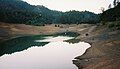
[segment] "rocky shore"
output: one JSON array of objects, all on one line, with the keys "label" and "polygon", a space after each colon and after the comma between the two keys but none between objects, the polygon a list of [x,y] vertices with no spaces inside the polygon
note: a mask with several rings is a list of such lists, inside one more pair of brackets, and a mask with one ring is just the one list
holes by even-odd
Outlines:
[{"label": "rocky shore", "polygon": [[99,26],[87,24],[78,24],[80,25],[74,24],[68,25],[58,24],[56,28],[56,25],[54,24],[42,26],[33,26],[21,24],[12,24],[4,23],[0,23],[0,42],[13,38],[19,37],[22,36],[35,35],[46,34],[50,34],[64,32],[68,31],[75,32],[79,33],[81,35],[75,38],[77,39],[86,42],[90,43],[91,45],[91,46],[84,54],[77,57],[73,60],[73,64],[75,64],[78,68],[79,69],[120,69],[120,37],[120,31],[118,30],[113,30],[109,29],[104,26]]}]

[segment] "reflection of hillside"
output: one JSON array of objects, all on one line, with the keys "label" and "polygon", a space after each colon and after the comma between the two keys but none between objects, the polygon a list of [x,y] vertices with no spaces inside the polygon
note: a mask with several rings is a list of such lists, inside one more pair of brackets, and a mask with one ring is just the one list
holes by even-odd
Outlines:
[{"label": "reflection of hillside", "polygon": [[49,42],[35,42],[35,39],[43,39],[39,37],[35,38],[36,37],[30,37],[26,36],[28,37],[22,37],[9,40],[4,42],[0,44],[0,56],[4,55],[5,54],[10,54],[15,52],[22,51],[29,48],[29,47],[36,46],[43,46]]},{"label": "reflection of hillside", "polygon": [[48,35],[41,35],[31,36],[27,36],[16,38],[2,42],[1,44],[0,42],[0,56],[4,55],[5,54],[10,54],[15,52],[22,51],[29,48],[29,47],[36,46],[45,46],[43,45],[50,43],[48,42],[35,42],[35,40],[41,40],[45,39],[45,36],[55,36],[53,37],[62,36],[76,37],[80,34],[73,32],[62,32],[64,33],[59,33]]}]

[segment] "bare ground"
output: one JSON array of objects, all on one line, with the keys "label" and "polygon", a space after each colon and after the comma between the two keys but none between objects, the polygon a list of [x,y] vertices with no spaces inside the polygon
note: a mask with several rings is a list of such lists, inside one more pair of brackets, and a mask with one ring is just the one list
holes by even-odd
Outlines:
[{"label": "bare ground", "polygon": [[87,51],[81,56],[76,57],[74,61],[73,59],[73,63],[80,69],[120,69],[120,37],[120,32],[119,30],[113,31],[115,30],[110,30],[107,28],[103,26],[99,26],[86,24],[81,24],[77,25],[75,24],[67,25],[59,24],[59,27],[55,27],[55,24],[48,25],[42,26],[33,26],[22,24],[12,24],[4,23],[0,22],[0,41],[2,41],[17,37],[23,36],[34,35],[47,34],[51,34],[63,32],[69,31],[74,32],[76,32],[80,34],[76,39],[81,39],[79,40],[84,41],[89,43],[93,46],[91,48],[87,49]]},{"label": "bare ground", "polygon": [[79,32],[87,30],[87,28],[91,26],[91,25],[84,24],[80,25],[73,24],[69,25],[65,24],[67,25],[61,24],[56,24],[57,25],[59,25],[59,27],[55,27],[55,25],[55,24],[54,24],[42,26],[34,26],[22,24],[14,24],[4,23],[0,22],[0,41],[8,39],[17,37],[22,36],[34,35],[49,34],[59,33],[69,31],[78,32],[79,34]]},{"label": "bare ground", "polygon": [[85,41],[91,44],[93,46],[87,50],[86,53],[81,56],[79,56],[75,58],[77,60],[73,60],[73,63],[80,69],[120,69],[120,64],[119,66],[120,62],[120,34],[119,36],[120,32],[119,30],[114,31],[116,30],[110,30],[104,27],[98,27],[94,28],[90,33],[89,31],[89,36],[83,37],[81,37],[79,38],[83,40],[81,41]]}]

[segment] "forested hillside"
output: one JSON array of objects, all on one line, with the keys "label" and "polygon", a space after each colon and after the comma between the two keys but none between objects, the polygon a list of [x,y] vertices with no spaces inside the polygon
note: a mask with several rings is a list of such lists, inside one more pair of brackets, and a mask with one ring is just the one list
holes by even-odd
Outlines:
[{"label": "forested hillside", "polygon": [[99,21],[99,15],[97,15],[88,11],[85,11],[81,12],[73,10],[74,11],[70,11],[63,13],[62,17],[61,15],[61,20],[60,18],[61,23],[95,23]]},{"label": "forested hillside", "polygon": [[119,30],[120,28],[120,2],[116,2],[118,3],[113,7],[115,8],[111,8],[105,11],[101,14],[100,18],[104,25],[106,25],[110,28],[112,28],[116,30]]},{"label": "forested hillside", "polygon": [[95,23],[99,21],[99,15],[95,14],[91,12],[86,11],[78,12],[80,11],[76,11],[72,10],[74,11],[63,12],[52,10],[49,9],[45,7],[40,5],[36,6],[28,4],[28,3],[21,0],[0,0],[0,20],[1,22],[16,23],[20,23],[29,24],[38,25],[48,23],[52,24],[50,23],[87,23],[85,22],[90,23]]},{"label": "forested hillside", "polygon": [[120,3],[118,3],[118,5],[113,8],[111,8],[106,11],[104,11],[101,15],[101,20],[104,21],[113,21],[120,20]]}]

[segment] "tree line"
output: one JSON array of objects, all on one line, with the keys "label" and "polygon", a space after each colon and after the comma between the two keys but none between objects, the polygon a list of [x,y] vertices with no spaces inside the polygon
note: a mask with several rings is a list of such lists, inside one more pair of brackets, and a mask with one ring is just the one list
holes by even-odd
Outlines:
[{"label": "tree line", "polygon": [[120,1],[118,0],[114,0],[113,3],[114,8],[113,6],[113,8],[109,8],[109,9],[105,11],[100,15],[101,21],[116,21],[120,20]]},{"label": "tree line", "polygon": [[113,2],[113,6],[115,7],[111,8],[110,8],[102,13],[100,16],[100,21],[102,21],[102,24],[108,26],[108,27],[116,30],[120,30],[120,1],[118,0],[114,0]]},{"label": "tree line", "polygon": [[31,5],[21,0],[0,0],[0,21],[4,22],[15,23],[21,23],[28,24],[37,25],[44,24],[59,23],[70,23],[68,24],[75,23],[95,23],[99,22],[99,15],[88,11],[83,11],[81,12],[73,10],[72,11],[64,12],[52,10],[49,9],[44,6],[40,6],[40,5],[37,6]]}]

